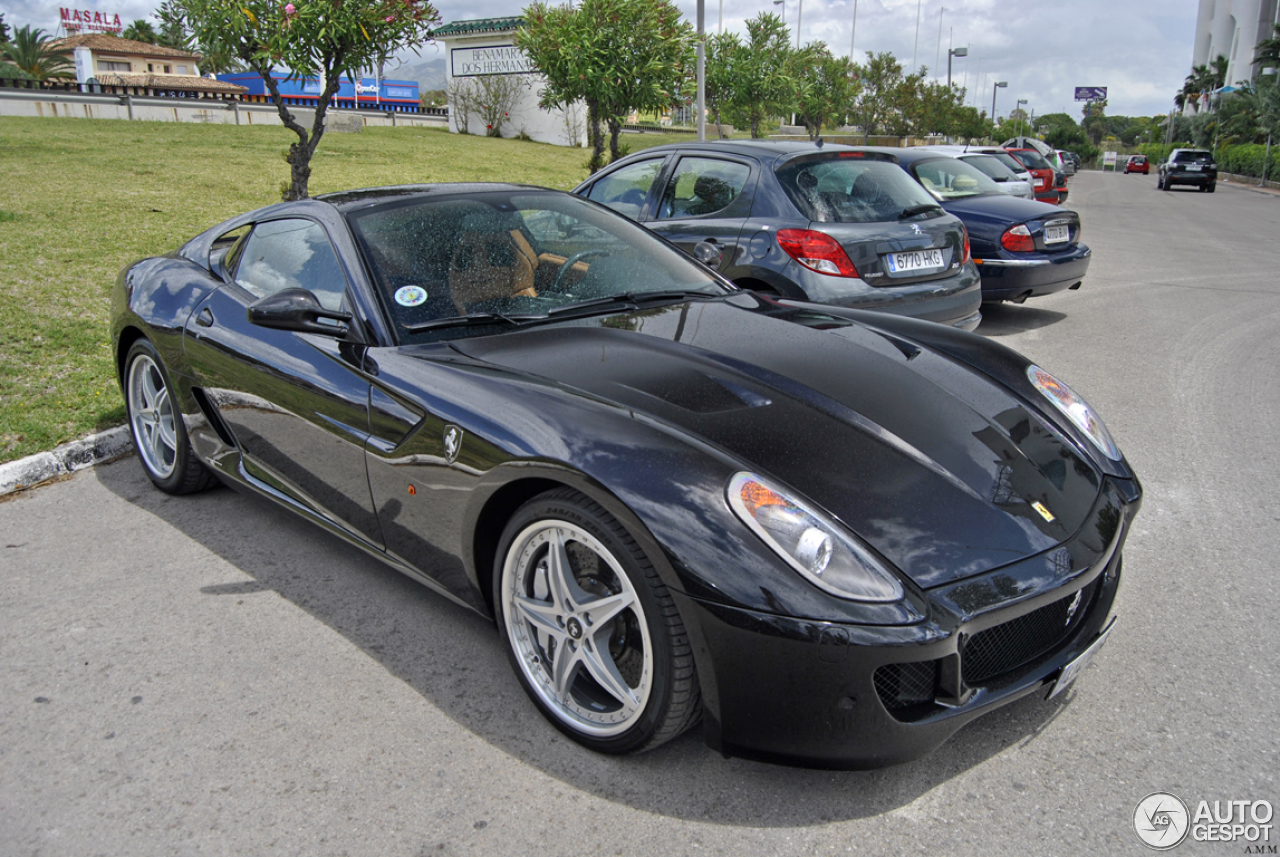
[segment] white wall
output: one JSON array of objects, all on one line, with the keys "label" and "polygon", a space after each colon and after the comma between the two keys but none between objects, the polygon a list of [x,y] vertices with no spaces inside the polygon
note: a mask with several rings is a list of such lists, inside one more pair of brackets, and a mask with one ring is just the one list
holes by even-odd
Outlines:
[{"label": "white wall", "polygon": [[[256,125],[278,125],[281,120],[274,105],[237,103],[208,100],[149,97],[59,93],[35,90],[0,90],[0,116],[59,117],[76,118]],[[363,126],[438,127],[446,125],[446,116],[401,113],[387,114],[369,111],[345,111],[329,110],[326,126],[331,131],[338,122],[358,122]],[[291,111],[309,126],[314,112],[304,108],[295,108]]]},{"label": "white wall", "polygon": [[[502,137],[516,137],[523,132],[536,141],[563,146],[586,146],[586,105],[577,103],[565,109],[543,110],[538,103],[544,83],[540,75],[528,71],[511,74],[521,82],[523,91],[517,103],[511,110],[501,129]],[[527,61],[509,60],[488,65],[481,59],[473,60],[471,52],[480,49],[512,46],[514,31],[500,31],[481,35],[446,38],[440,40],[445,48],[446,88],[454,82],[455,59],[461,72],[491,68],[502,71],[528,67]],[[467,120],[467,133],[484,136],[489,129],[474,111]],[[450,110],[449,131],[460,133],[460,124]],[[458,81],[466,80],[469,75],[459,73]]]}]

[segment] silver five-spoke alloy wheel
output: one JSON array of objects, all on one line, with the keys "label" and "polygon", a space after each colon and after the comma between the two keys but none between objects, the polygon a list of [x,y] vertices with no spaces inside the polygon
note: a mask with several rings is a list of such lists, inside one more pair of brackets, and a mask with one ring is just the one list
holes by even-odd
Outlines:
[{"label": "silver five-spoke alloy wheel", "polygon": [[546,707],[570,729],[597,738],[616,736],[631,728],[643,714],[653,688],[655,661],[645,613],[632,583],[615,556],[591,534],[568,521],[544,519],[528,525],[514,538],[501,569],[500,594],[507,635],[526,680]]},{"label": "silver five-spoke alloy wheel", "polygon": [[175,412],[169,390],[157,364],[147,354],[137,354],[129,365],[127,392],[131,426],[138,452],[147,468],[156,477],[163,480],[172,476],[176,465],[178,444],[175,420]]}]

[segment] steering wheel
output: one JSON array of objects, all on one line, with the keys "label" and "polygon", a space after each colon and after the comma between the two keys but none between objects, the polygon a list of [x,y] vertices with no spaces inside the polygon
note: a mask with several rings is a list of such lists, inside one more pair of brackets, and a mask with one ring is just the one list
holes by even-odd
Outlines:
[{"label": "steering wheel", "polygon": [[570,270],[576,263],[584,259],[602,255],[607,255],[610,251],[600,248],[581,250],[572,255],[562,264],[547,291],[560,292],[562,283]]}]

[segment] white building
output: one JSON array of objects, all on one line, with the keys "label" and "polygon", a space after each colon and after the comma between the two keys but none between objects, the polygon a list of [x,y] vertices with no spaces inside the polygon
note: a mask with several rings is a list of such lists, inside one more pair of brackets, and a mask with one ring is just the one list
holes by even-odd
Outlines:
[{"label": "white building", "polygon": [[1280,0],[1200,0],[1192,62],[1193,66],[1206,65],[1219,55],[1226,56],[1229,62],[1225,84],[1233,85],[1239,81],[1250,81],[1262,70],[1253,64],[1257,43],[1273,36],[1273,25],[1280,24]]},{"label": "white building", "polygon": [[[524,21],[518,17],[456,21],[433,30],[432,37],[443,44],[446,54],[446,90],[451,93],[460,87],[469,90],[474,97],[487,85],[490,89],[511,91],[511,102],[501,117],[501,137],[515,137],[523,133],[535,141],[565,146],[586,146],[586,107],[580,103],[561,109],[543,110],[538,103],[544,83],[532,63],[514,44],[514,34]],[[490,124],[477,108],[458,110],[455,98],[450,98],[449,128],[451,132],[487,136]]]}]

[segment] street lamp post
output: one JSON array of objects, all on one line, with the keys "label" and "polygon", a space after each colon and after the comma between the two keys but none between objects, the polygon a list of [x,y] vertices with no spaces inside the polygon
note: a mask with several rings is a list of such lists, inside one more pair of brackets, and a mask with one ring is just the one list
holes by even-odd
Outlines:
[{"label": "street lamp post", "polygon": [[[1260,186],[1265,188],[1267,179],[1267,173],[1271,157],[1272,133],[1268,132],[1267,141],[1262,170],[1262,177]],[[1267,67],[1262,70],[1261,74],[1265,76],[1277,74],[1277,68],[1273,67]],[[1277,8],[1277,15],[1280,19],[1280,8]],[[1276,80],[1280,83],[1280,76]]]},{"label": "street lamp post", "polygon": [[796,46],[797,50],[799,50],[801,42],[800,43],[802,23],[803,0],[798,0]]},{"label": "street lamp post", "polygon": [[948,71],[947,82],[948,90],[950,90],[952,83],[952,57],[968,57],[968,47],[958,47],[960,48],[949,49],[948,56]]},{"label": "street lamp post", "polygon": [[696,118],[697,138],[699,142],[705,141],[706,137],[705,118],[705,44],[704,40],[705,32],[705,0],[697,0],[696,9],[696,31],[697,35],[696,52]]},{"label": "street lamp post", "polygon": [[[1020,112],[1016,122],[1016,127],[1015,136],[1021,136],[1021,114]],[[1021,106],[1028,103],[1028,99],[1017,99],[1015,110],[1020,111]]]},{"label": "street lamp post", "polygon": [[993,96],[991,116],[992,123],[995,123],[996,119],[996,96],[999,88],[1003,88],[1008,86],[1007,81],[996,81],[993,86]]},{"label": "street lamp post", "polygon": [[941,37],[943,29],[943,24],[946,8],[944,5],[940,10],[939,28],[939,32],[935,54],[935,65],[933,68],[933,74],[935,80],[937,78],[938,66],[940,54]]},{"label": "street lamp post", "polygon": [[856,25],[858,0],[854,0],[851,34],[850,60],[854,62],[854,47],[856,35]]}]

